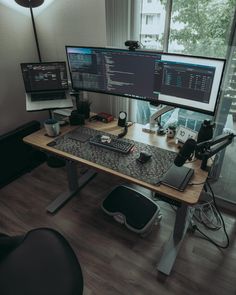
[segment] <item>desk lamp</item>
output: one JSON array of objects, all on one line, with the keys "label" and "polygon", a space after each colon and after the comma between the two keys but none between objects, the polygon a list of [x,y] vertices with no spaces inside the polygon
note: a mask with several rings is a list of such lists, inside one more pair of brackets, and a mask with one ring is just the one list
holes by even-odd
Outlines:
[{"label": "desk lamp", "polygon": [[44,0],[15,0],[15,2],[21,6],[28,8],[30,8],[30,10],[32,22],[34,33],[35,40],[36,44],[37,50],[39,61],[40,62],[42,62],[40,50],[38,40],[36,28],[34,18],[33,12],[33,8],[41,6],[44,2]]}]

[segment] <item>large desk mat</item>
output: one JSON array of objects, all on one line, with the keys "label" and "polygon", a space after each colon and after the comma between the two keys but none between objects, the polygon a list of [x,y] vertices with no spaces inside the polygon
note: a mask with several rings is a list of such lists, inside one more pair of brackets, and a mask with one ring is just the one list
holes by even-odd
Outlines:
[{"label": "large desk mat", "polygon": [[[134,178],[151,184],[158,185],[162,177],[172,164],[177,154],[174,152],[166,150],[160,148],[124,138],[120,139],[122,140],[134,143],[135,147],[129,154],[123,154],[90,144],[88,138],[98,134],[107,135],[113,138],[117,138],[115,135],[85,127],[79,127],[74,130],[66,134],[55,139],[53,142],[53,148],[73,155],[111,169]],[[151,159],[146,163],[142,164],[136,160],[138,158],[141,151],[146,151],[152,155]],[[52,145],[50,142],[49,145]]]}]

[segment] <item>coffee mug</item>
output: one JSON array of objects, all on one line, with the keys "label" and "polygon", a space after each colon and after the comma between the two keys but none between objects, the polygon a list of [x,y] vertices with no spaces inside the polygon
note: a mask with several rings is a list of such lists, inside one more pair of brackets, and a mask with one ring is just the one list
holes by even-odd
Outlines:
[{"label": "coffee mug", "polygon": [[59,135],[60,131],[60,126],[58,121],[54,119],[46,119],[48,120],[44,121],[44,125],[46,132],[48,136],[54,137],[58,135]]}]

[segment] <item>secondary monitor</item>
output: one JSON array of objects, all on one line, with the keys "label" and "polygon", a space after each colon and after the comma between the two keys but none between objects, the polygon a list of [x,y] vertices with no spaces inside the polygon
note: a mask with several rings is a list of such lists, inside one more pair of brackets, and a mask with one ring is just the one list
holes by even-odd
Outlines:
[{"label": "secondary monitor", "polygon": [[66,46],[66,50],[72,85],[75,90],[80,90],[98,92],[144,100],[151,102],[169,105],[179,107],[213,115],[216,109],[225,61],[221,59],[205,58],[173,54],[162,53],[155,51],[145,51],[141,50],[131,51],[124,49],[108,48],[88,47]]},{"label": "secondary monitor", "polygon": [[43,91],[57,91],[61,90],[64,91],[68,89],[68,79],[67,75],[66,62],[47,62],[43,63],[21,63],[21,67],[25,88],[26,93],[38,92]]}]

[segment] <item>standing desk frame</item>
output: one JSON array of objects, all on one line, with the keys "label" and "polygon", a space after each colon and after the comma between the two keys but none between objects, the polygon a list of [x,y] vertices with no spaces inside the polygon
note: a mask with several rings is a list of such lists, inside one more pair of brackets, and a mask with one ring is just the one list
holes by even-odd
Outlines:
[{"label": "standing desk frame", "polygon": [[[122,178],[129,182],[135,183],[163,196],[167,199],[176,201],[178,204],[173,232],[165,246],[162,256],[156,269],[165,275],[169,275],[172,269],[182,242],[184,238],[193,214],[193,207],[199,200],[203,186],[204,185],[188,186],[183,193],[164,185],[156,186],[134,178],[113,170],[62,151],[57,150],[46,145],[54,139],[45,136],[45,130],[42,129],[24,138],[24,142],[49,153],[62,157],[66,160],[66,168],[68,180],[68,190],[57,197],[47,208],[48,213],[54,213],[79,191],[96,173],[96,171],[102,171]],[[178,152],[176,145],[173,140],[167,140],[166,137],[154,135],[142,132],[142,125],[135,124],[129,128],[126,138],[156,146],[160,148],[166,149]],[[117,135],[121,132],[121,128],[117,124],[117,120],[106,124],[99,122],[86,122],[87,127]],[[207,180],[208,173],[200,169],[200,160],[187,164],[188,167],[193,168],[195,172],[192,181],[195,183],[203,183]],[[93,169],[89,170],[78,180],[77,170],[76,165],[79,161]],[[67,126],[62,129],[62,135],[76,128],[76,127]]]}]

